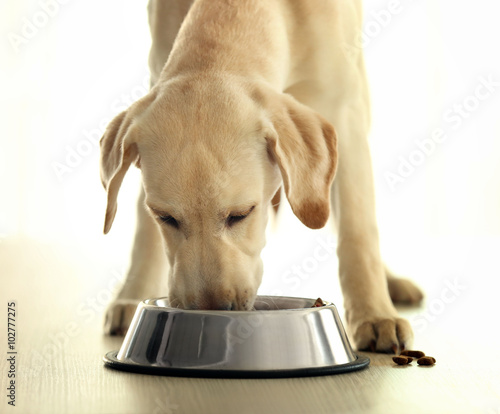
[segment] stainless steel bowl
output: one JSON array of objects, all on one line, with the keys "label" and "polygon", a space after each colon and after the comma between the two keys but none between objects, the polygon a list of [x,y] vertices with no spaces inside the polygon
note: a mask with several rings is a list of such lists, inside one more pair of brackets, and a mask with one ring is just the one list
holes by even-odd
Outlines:
[{"label": "stainless steel bowl", "polygon": [[275,296],[258,296],[255,303],[255,311],[215,311],[185,310],[169,307],[165,298],[147,300],[139,304],[132,322],[120,350],[107,353],[103,360],[107,366],[121,370],[161,375],[211,377],[283,377],[323,375],[347,372],[365,368],[369,363],[369,359],[355,354],[350,345],[336,308],[332,303],[319,307],[313,307],[315,300],[311,299]]}]

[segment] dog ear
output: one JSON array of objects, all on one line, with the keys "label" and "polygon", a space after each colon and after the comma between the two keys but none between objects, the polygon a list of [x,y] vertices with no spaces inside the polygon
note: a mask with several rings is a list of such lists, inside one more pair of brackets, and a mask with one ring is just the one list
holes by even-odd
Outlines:
[{"label": "dog ear", "polygon": [[157,92],[154,87],[149,93],[134,103],[126,110],[122,112],[113,119],[107,127],[105,132],[100,141],[101,154],[100,159],[100,174],[102,183],[107,192],[107,205],[105,219],[104,234],[108,233],[113,222],[117,209],[117,197],[121,184],[126,173],[133,161],[137,167],[140,167],[140,161],[137,143],[139,138],[139,122],[141,117],[143,117],[150,104],[154,102],[157,97]]},{"label": "dog ear", "polygon": [[316,229],[323,227],[328,220],[330,213],[330,190],[335,174],[337,162],[337,138],[333,126],[317,113],[299,102],[289,95],[282,94],[274,99],[270,111],[271,122],[273,127],[268,129],[266,137],[269,155],[277,162],[281,172],[285,193],[295,215],[309,228]]},{"label": "dog ear", "polygon": [[109,124],[100,142],[101,150],[100,167],[102,184],[107,192],[107,197],[106,216],[104,222],[104,234],[108,234],[116,214],[118,192],[127,171],[133,161],[137,160],[138,156],[137,145],[134,139],[132,120],[129,115],[129,109],[118,114]]},{"label": "dog ear", "polygon": [[100,141],[101,156],[100,157],[100,174],[102,183],[107,193],[107,203],[104,228],[104,234],[107,234],[111,228],[117,209],[117,197],[121,184],[126,173],[132,162],[138,160],[138,152],[134,137],[134,130],[133,121],[128,110],[122,112],[113,119],[107,127],[105,132]]}]

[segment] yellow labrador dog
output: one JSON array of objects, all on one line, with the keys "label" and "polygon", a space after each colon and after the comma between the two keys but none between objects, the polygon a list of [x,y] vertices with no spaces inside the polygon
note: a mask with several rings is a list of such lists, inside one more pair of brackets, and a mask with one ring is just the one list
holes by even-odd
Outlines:
[{"label": "yellow labrador dog", "polygon": [[362,54],[346,46],[357,45],[362,23],[360,0],[151,0],[148,8],[152,39],[150,58],[152,87],[149,93],[116,117],[109,125],[101,141],[101,178],[108,195],[104,233],[110,230],[117,208],[117,197],[123,178],[132,163],[142,170],[142,190],[138,207],[138,225],[130,268],[125,285],[107,310],[105,331],[110,334],[124,334],[139,300],[167,294],[173,306],[191,309],[251,310],[263,272],[260,254],[265,242],[265,229],[272,200],[282,187],[294,213],[309,228],[323,228],[333,210],[338,232],[339,273],[345,301],[347,323],[357,349],[389,351],[410,345],[413,336],[410,324],[399,316],[392,302],[419,302],[422,293],[410,282],[387,274],[380,257],[374,206],[374,190],[367,136],[370,119],[367,84]]}]

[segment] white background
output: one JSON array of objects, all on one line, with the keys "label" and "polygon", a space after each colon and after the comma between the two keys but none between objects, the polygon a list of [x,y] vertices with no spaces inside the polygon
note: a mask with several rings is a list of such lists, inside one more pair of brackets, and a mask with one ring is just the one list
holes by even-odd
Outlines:
[{"label": "white background", "polygon": [[[371,1],[365,3],[364,45],[372,93],[373,125],[370,140],[372,148],[377,194],[377,211],[384,257],[395,270],[413,277],[439,292],[444,282],[458,277],[466,284],[481,277],[492,282],[500,275],[491,274],[488,263],[496,263],[500,236],[500,69],[498,5],[491,1],[459,2],[451,0]],[[135,168],[127,177],[120,196],[118,213],[111,234],[103,236],[105,197],[98,175],[98,141],[107,121],[148,90],[147,56],[150,41],[147,23],[146,1],[91,0],[33,1],[4,1],[0,7],[0,92],[0,239],[25,237],[48,243],[60,243],[82,252],[82,260],[102,260],[121,269],[126,266],[135,222],[135,202],[140,176]],[[323,263],[311,258],[320,238],[328,238],[328,231],[308,231],[287,213],[281,220],[280,232],[269,236],[269,244],[263,253],[267,267],[263,292],[317,296],[318,286],[324,289],[335,283],[336,261],[334,256]],[[387,173],[397,173],[402,159],[408,160],[419,147],[416,142],[428,139],[441,127],[448,138],[423,157],[403,181],[391,188],[387,180]],[[300,280],[283,279],[294,265],[309,268],[308,277]],[[475,96],[482,79],[491,79],[496,83],[486,98],[484,87],[480,99]],[[457,110],[457,105],[466,105],[465,114],[450,122],[450,113]]]}]

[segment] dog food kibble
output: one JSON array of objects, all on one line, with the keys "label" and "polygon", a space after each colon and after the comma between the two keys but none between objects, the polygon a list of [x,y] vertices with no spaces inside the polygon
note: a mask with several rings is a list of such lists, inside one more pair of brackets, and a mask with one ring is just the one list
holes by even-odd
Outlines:
[{"label": "dog food kibble", "polygon": [[436,358],[429,356],[425,356],[425,352],[414,350],[403,350],[399,356],[395,356],[391,359],[398,365],[405,365],[410,364],[415,357],[417,360],[417,365],[433,366],[436,362]]},{"label": "dog food kibble", "polygon": [[325,306],[325,304],[322,300],[321,298],[317,298],[313,306],[311,307],[315,308],[313,307],[318,307]]},{"label": "dog food kibble", "polygon": [[413,358],[405,356],[396,356],[392,358],[394,362],[398,365],[406,365],[412,362]]},{"label": "dog food kibble", "polygon": [[417,362],[418,365],[433,365],[436,363],[436,359],[432,357],[428,356],[425,356],[418,359]]},{"label": "dog food kibble", "polygon": [[410,356],[416,358],[421,358],[425,356],[425,353],[421,351],[413,350],[405,350],[401,352],[400,355],[405,356]]}]

